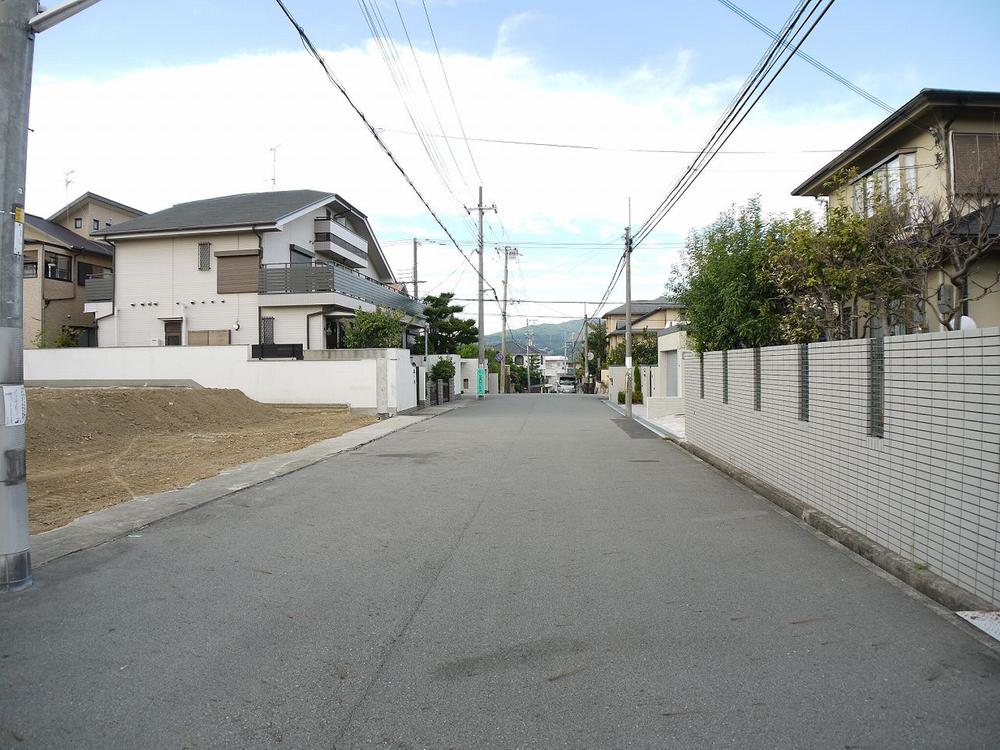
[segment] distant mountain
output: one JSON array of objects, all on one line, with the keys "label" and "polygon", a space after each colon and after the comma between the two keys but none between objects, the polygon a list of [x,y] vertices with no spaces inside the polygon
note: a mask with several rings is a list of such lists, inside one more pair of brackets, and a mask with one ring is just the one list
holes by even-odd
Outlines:
[{"label": "distant mountain", "polygon": [[[564,343],[568,340],[572,342],[582,327],[582,319],[557,323],[532,324],[531,328],[533,345],[552,354],[564,354]],[[508,340],[524,345],[527,341],[527,328],[508,329]],[[499,332],[486,335],[485,340],[488,345],[499,346],[501,336]]]}]

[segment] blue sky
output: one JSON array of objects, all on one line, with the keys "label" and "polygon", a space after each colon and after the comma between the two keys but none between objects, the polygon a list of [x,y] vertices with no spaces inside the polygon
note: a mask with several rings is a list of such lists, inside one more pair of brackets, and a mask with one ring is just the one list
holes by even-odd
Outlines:
[{"label": "blue sky", "polygon": [[[279,186],[336,189],[372,216],[398,271],[410,265],[403,237],[442,235],[341,101],[304,56],[291,28],[272,1],[105,0],[37,39],[28,208],[46,214],[64,199],[63,172],[75,170],[70,195],[91,189],[151,210],[199,197],[267,188],[271,146],[279,144]],[[697,147],[769,40],[715,0],[622,3],[435,0],[429,8],[469,136],[598,143],[618,146]],[[684,164],[685,157],[568,153],[472,144],[491,201],[501,205],[500,220],[492,219],[486,242],[525,241],[525,256],[514,274],[513,294],[538,299],[592,299],[602,292],[616,257],[614,248],[561,249],[529,243],[614,241],[625,221],[625,195],[632,195],[636,224],[652,209]],[[636,297],[658,295],[685,232],[758,191],[774,211],[798,205],[787,193],[831,155],[791,153],[816,148],[844,148],[885,114],[799,60],[792,62],[732,143],[733,147],[779,151],[773,155],[720,157],[657,235],[662,245],[636,258]],[[1000,5],[996,0],[961,0],[945,5],[927,0],[838,0],[805,45],[807,52],[896,107],[925,87],[1000,90],[995,51]],[[391,87],[357,3],[286,0],[378,127],[410,129],[407,113]],[[386,133],[386,139],[463,244],[473,237],[460,203],[473,203],[473,171],[459,145],[450,196],[413,136]],[[398,0],[448,132],[458,131],[443,93],[420,1]],[[429,244],[422,279],[445,290],[459,278],[458,293],[471,296],[475,281],[453,249]],[[741,0],[739,5],[773,28],[780,26],[794,4],[789,0]],[[520,305],[516,312],[523,317],[581,313],[579,306]],[[380,3],[404,59],[408,53],[393,2]],[[496,257],[490,259],[486,275],[500,288]],[[65,111],[86,111],[86,117],[67,122]],[[961,28],[961,44],[945,36]],[[434,128],[430,108],[423,117]]]}]

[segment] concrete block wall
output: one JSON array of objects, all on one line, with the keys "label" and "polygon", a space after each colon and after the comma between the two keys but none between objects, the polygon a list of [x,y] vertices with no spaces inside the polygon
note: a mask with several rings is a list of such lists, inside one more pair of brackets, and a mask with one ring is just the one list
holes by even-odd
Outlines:
[{"label": "concrete block wall", "polygon": [[[704,354],[704,396],[701,388],[702,366],[696,354],[685,353],[686,435],[691,443],[817,508],[915,563],[1000,606],[1000,344],[1000,328],[884,338],[884,437],[869,435],[869,340],[826,342],[808,345],[808,420],[800,419],[800,358],[798,346],[761,348],[760,411],[754,411],[753,349]],[[723,357],[728,356],[728,403],[723,403]]]}]

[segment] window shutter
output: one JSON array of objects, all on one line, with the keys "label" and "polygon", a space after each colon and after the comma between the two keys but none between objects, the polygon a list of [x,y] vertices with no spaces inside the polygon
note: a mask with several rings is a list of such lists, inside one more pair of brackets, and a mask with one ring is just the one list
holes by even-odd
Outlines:
[{"label": "window shutter", "polygon": [[198,244],[198,266],[199,270],[205,271],[211,269],[211,243],[203,242]]},{"label": "window shutter", "polygon": [[953,134],[953,149],[955,184],[955,192],[959,194],[973,194],[982,192],[1000,193],[1000,137],[993,134]]}]

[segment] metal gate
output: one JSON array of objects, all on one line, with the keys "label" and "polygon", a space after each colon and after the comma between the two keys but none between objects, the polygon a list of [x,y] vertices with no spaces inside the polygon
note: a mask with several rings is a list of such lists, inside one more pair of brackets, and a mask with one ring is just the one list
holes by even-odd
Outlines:
[{"label": "metal gate", "polygon": [[274,344],[274,317],[262,317],[260,320],[260,326],[259,339],[261,344]]}]

